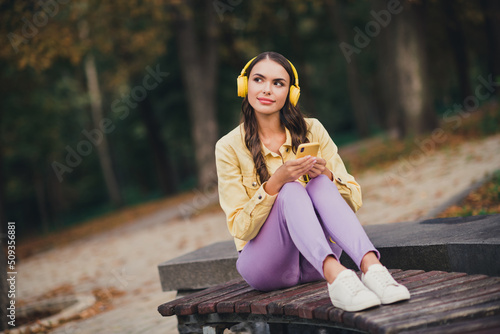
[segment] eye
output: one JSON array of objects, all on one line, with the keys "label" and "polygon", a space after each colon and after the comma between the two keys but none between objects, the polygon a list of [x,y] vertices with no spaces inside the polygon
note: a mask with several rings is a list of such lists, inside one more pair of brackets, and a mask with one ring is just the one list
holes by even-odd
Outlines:
[{"label": "eye", "polygon": [[262,78],[258,77],[255,77],[253,80],[253,81],[258,83],[262,82]]},{"label": "eye", "polygon": [[280,87],[284,87],[285,86],[284,82],[280,81],[276,81],[275,84],[276,86]]}]

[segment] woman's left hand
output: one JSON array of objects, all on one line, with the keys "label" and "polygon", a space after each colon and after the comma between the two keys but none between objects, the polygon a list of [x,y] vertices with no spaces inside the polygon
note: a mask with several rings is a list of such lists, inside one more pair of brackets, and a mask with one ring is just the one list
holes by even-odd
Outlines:
[{"label": "woman's left hand", "polygon": [[332,175],[331,171],[326,168],[326,160],[319,158],[318,157],[316,162],[313,166],[308,173],[309,177],[311,178],[315,178],[320,175],[323,174],[327,175],[330,179],[332,179]]}]

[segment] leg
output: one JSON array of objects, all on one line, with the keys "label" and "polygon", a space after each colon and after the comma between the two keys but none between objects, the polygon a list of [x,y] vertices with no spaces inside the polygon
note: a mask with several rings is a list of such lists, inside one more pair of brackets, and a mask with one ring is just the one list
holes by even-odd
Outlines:
[{"label": "leg", "polygon": [[295,182],[290,182],[283,186],[264,225],[257,236],[246,245],[241,253],[237,262],[237,268],[240,273],[251,286],[260,290],[272,290],[295,285],[302,282],[323,278],[323,262],[328,256],[333,254],[315,212],[311,201],[303,186]]},{"label": "leg", "polygon": [[325,228],[335,241],[353,260],[363,272],[362,280],[365,285],[376,294],[383,304],[388,304],[399,301],[409,299],[410,295],[406,287],[399,284],[394,280],[386,268],[382,266],[379,260],[380,256],[378,252],[368,238],[365,232],[354,213],[343,199],[335,185],[325,176],[322,175],[310,181],[307,187],[308,192],[314,204],[315,208],[322,219]]},{"label": "leg", "polygon": [[325,175],[320,175],[309,182],[307,186],[307,190],[316,210],[321,218],[325,230],[332,238],[352,259],[361,270],[363,258],[374,261],[374,257],[370,255],[364,257],[372,251],[377,263],[380,256],[378,251],[374,247],[353,211],[341,196],[336,186]]}]

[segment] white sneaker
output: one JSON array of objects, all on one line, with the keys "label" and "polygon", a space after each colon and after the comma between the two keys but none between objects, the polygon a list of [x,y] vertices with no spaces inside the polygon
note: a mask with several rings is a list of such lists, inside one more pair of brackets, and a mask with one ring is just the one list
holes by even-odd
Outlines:
[{"label": "white sneaker", "polygon": [[330,298],[334,306],[350,312],[358,311],[380,305],[381,302],[377,296],[363,285],[355,273],[351,270],[343,270],[337,277],[332,284],[328,283],[328,289]]},{"label": "white sneaker", "polygon": [[366,273],[362,275],[362,282],[380,298],[382,304],[389,304],[404,300],[410,299],[410,293],[406,287],[396,282],[388,271],[387,268],[379,264],[374,264],[369,267]]}]

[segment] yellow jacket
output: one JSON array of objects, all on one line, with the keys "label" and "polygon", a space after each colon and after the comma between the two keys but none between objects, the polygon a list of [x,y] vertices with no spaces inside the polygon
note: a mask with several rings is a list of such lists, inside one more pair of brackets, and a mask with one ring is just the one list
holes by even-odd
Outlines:
[{"label": "yellow jacket", "polygon": [[[245,136],[243,123],[223,137],[217,142],[215,151],[218,180],[219,202],[226,215],[229,232],[234,238],[237,250],[242,250],[245,244],[256,236],[267,218],[273,205],[277,195],[272,196],[266,193],[262,185],[258,184],[258,178],[251,153],[245,146]],[[318,156],[326,160],[326,166],[333,174],[335,183],[340,193],[353,210],[357,211],[362,204],[361,190],[359,185],[347,171],[338,153],[337,147],[322,124],[317,119],[305,118],[309,130],[307,137],[310,142],[320,142]],[[296,159],[292,150],[291,134],[286,128],[286,141],[280,148],[281,156],[271,151],[262,145],[263,153],[271,176],[285,161]]]}]

